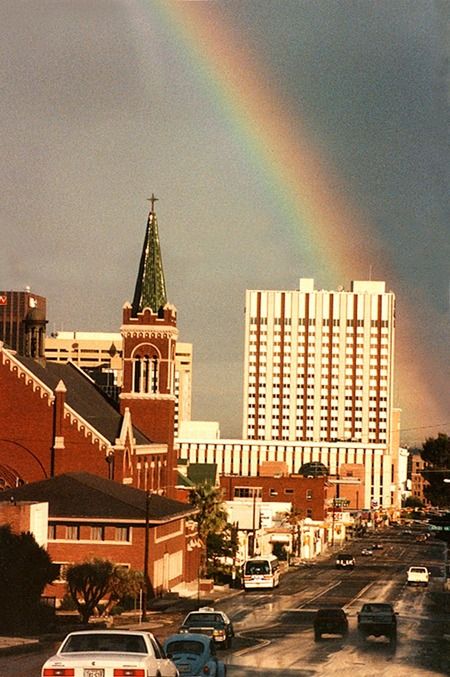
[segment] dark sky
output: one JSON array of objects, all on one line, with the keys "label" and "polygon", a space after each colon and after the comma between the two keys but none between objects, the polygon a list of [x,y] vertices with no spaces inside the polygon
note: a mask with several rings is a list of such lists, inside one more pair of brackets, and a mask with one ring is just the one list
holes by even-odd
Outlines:
[{"label": "dark sky", "polygon": [[[223,436],[240,436],[245,288],[296,289],[299,277],[314,277],[317,287],[332,287],[379,274],[397,295],[397,371],[396,402],[403,410],[403,440],[412,442],[450,428],[449,350],[450,242],[448,219],[448,48],[448,3],[431,1],[265,1],[190,3],[119,1],[2,2],[0,9],[1,61],[2,172],[0,289],[20,289],[27,285],[47,298],[49,329],[118,331],[123,303],[132,297],[148,209],[147,197],[155,191],[169,300],[178,307],[180,338],[194,345],[194,418],[220,420]],[[356,215],[350,224],[336,206],[337,239],[326,221],[318,228],[322,208],[315,192],[314,161],[308,164],[308,179],[295,185],[295,174],[303,175],[298,161],[286,176],[276,134],[286,119],[286,139],[300,158],[305,141],[321,164],[331,207],[341,201]],[[357,240],[359,256],[337,263],[332,252],[341,253]],[[264,93],[261,120],[251,90]],[[305,207],[301,219],[291,206]],[[227,61],[227,49],[235,56]]]}]

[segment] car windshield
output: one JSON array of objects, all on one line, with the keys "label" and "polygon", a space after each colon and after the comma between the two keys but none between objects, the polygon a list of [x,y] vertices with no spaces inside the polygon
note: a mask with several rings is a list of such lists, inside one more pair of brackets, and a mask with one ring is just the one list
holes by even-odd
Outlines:
[{"label": "car windshield", "polygon": [[378,604],[367,604],[363,606],[363,610],[367,612],[382,613],[391,612],[392,610],[391,606],[388,604],[376,603]]},{"label": "car windshield", "polygon": [[249,575],[253,575],[270,574],[270,567],[267,561],[262,560],[260,561],[255,561],[247,562],[245,566],[245,574]]},{"label": "car windshield", "polygon": [[208,626],[220,624],[223,625],[224,623],[223,618],[218,614],[204,613],[199,614],[193,614],[188,616],[185,621],[184,625],[194,626],[194,625],[199,627],[204,626]]},{"label": "car windshield", "polygon": [[167,644],[166,651],[167,655],[172,656],[179,654],[189,654],[198,656],[202,654],[205,648],[203,643],[197,641],[189,640],[176,640]]},{"label": "car windshield", "polygon": [[144,653],[148,653],[144,637],[137,635],[98,633],[100,634],[73,635],[69,637],[61,648],[61,653],[96,652]]}]

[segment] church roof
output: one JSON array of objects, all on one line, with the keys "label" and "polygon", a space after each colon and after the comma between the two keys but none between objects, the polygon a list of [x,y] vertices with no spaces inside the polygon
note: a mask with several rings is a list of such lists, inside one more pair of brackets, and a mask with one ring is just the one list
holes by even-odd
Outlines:
[{"label": "church roof", "polygon": [[[104,437],[110,441],[112,446],[120,435],[123,418],[116,404],[81,370],[71,363],[64,364],[60,363],[47,362],[45,367],[33,359],[17,354],[15,357],[42,382],[54,391],[58,383],[62,380],[67,389],[66,396],[66,403]],[[152,442],[133,425],[133,434],[138,445],[147,445]]]},{"label": "church roof", "polygon": [[135,318],[144,308],[149,307],[155,314],[167,304],[167,298],[161,252],[157,219],[154,209],[154,202],[157,200],[152,193],[151,204],[151,210],[148,216],[146,231],[136,284],[132,306],[132,314]]},{"label": "church roof", "polygon": [[[147,495],[145,491],[85,472],[74,472],[61,475],[46,480],[30,483],[14,489],[8,489],[0,493],[0,501],[26,501],[49,502],[49,518],[92,518],[114,520],[131,520],[142,521],[146,519],[146,505]],[[173,518],[191,515],[196,511],[191,505],[156,494],[148,494],[148,513],[150,522],[161,522]]]}]

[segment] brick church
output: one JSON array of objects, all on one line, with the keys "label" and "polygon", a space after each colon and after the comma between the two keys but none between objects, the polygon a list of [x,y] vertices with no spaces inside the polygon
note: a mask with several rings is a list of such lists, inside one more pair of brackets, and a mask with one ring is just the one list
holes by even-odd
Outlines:
[{"label": "brick church", "polygon": [[[134,528],[155,525],[151,543],[161,543],[160,552],[155,547],[154,556],[161,557],[160,566],[155,562],[155,574],[165,588],[183,579],[192,580],[197,574],[196,533],[192,528],[192,507],[176,500],[176,455],[174,449],[175,394],[174,389],[176,343],[178,334],[176,309],[167,300],[154,198],[153,194],[132,303],[124,303],[121,329],[124,365],[123,382],[118,403],[109,398],[90,377],[74,364],[45,363],[44,348],[46,319],[45,299],[29,292],[0,292],[0,523],[5,522],[2,518],[2,502],[43,501],[49,496],[49,520],[48,549],[54,560],[67,533],[71,549],[64,548],[64,562],[76,561],[80,556],[99,555],[98,542],[86,549],[86,541],[97,541],[100,521],[111,518],[104,509],[96,521],[91,505],[86,515],[81,504],[78,515],[67,516],[80,521],[78,532],[66,524],[54,535],[62,509],[57,486],[81,486],[80,500],[89,503],[88,491],[99,491],[100,485],[84,474],[102,478],[101,490],[104,496],[113,496],[117,483],[130,492],[129,503],[135,505]],[[76,551],[73,535],[80,534],[81,521],[83,549]],[[163,559],[173,556],[173,561],[162,575]],[[154,504],[156,513],[148,515],[148,508]],[[140,489],[147,501],[139,499]],[[104,542],[100,552],[107,553]]]},{"label": "brick church", "polygon": [[[176,458],[174,450],[174,384],[176,339],[178,335],[176,309],[167,301],[156,214],[152,198],[133,301],[124,305],[121,331],[123,339],[124,377],[118,405],[109,399],[82,370],[72,364],[46,363],[44,355],[45,317],[45,300],[28,292],[0,292],[0,439],[0,486],[13,487],[73,471],[86,471],[142,489],[173,496],[176,476]],[[21,295],[22,308],[16,299]]]}]

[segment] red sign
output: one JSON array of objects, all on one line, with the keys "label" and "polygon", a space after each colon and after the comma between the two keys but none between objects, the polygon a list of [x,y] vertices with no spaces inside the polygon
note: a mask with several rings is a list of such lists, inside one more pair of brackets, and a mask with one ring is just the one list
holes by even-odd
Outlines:
[{"label": "red sign", "polygon": [[5,295],[0,295],[0,305],[7,305],[7,296]]}]

